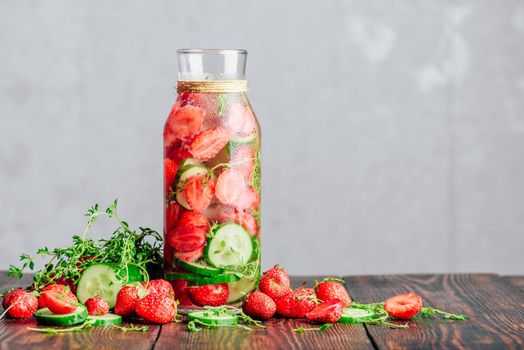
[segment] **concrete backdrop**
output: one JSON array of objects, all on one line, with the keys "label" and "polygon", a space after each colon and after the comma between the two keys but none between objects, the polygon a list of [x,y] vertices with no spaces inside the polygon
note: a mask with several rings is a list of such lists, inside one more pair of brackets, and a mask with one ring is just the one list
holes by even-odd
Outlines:
[{"label": "concrete backdrop", "polygon": [[[177,47],[241,47],[249,50],[248,72],[251,88],[250,97],[263,127],[263,259],[265,267],[279,262],[294,274],[337,273],[351,274],[471,271],[489,271],[510,274],[524,274],[524,3],[520,1],[332,1],[94,1],[36,1],[0,0],[0,269],[16,262],[19,254],[44,246],[54,247],[70,241],[70,236],[83,230],[85,210],[94,202],[107,203],[118,196],[121,215],[132,224],[162,229],[162,127],[175,97]],[[93,232],[95,238],[110,234],[104,224]]]}]

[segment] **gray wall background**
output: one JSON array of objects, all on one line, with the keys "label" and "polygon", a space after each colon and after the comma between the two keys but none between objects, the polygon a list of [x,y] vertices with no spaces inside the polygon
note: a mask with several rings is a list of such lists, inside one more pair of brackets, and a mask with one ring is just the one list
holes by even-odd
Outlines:
[{"label": "gray wall background", "polygon": [[[0,269],[16,262],[19,254],[44,246],[54,247],[70,241],[70,235],[83,231],[85,210],[96,201],[105,204],[118,196],[121,215],[132,224],[162,229],[162,128],[174,99],[177,68],[176,49],[183,47],[241,47],[249,50],[248,72],[251,88],[250,97],[263,128],[263,257],[265,268],[278,262],[295,274],[337,273],[342,274],[477,271],[524,274],[524,3],[520,1],[383,1],[138,1],[36,1],[0,0]],[[104,223],[92,233],[97,238],[108,234],[109,227]]]}]

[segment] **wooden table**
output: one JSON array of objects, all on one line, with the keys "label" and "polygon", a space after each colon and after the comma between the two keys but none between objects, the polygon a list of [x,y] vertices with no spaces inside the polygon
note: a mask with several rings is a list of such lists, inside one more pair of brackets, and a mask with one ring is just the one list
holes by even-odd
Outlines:
[{"label": "wooden table", "polygon": [[[524,349],[524,276],[513,276],[503,277],[492,274],[452,274],[442,275],[346,276],[347,288],[354,299],[365,303],[382,301],[388,297],[401,292],[412,291],[421,295],[425,304],[451,312],[468,314],[469,321],[447,321],[439,318],[429,319],[418,319],[408,322],[410,329],[394,329],[381,326],[354,324],[337,324],[323,333],[313,332],[298,334],[291,329],[298,327],[312,327],[309,323],[299,320],[274,319],[266,323],[268,328],[251,332],[237,329],[218,329],[189,332],[185,323],[160,326],[152,325],[147,332],[122,332],[113,328],[96,328],[81,332],[56,335],[48,335],[27,331],[27,326],[37,326],[33,319],[24,321],[10,320],[0,321],[0,349],[128,349],[206,349],[210,348],[245,349],[448,349]],[[32,276],[25,276],[22,281],[8,278],[4,272],[0,272],[0,290],[27,285]],[[292,277],[295,288],[306,281],[311,285],[312,281],[322,277]]]}]

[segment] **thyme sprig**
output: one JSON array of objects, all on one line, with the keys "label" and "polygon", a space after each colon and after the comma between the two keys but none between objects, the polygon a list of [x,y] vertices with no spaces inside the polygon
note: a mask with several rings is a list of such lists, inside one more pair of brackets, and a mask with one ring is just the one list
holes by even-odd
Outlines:
[{"label": "thyme sprig", "polygon": [[[141,227],[136,231],[131,229],[126,221],[122,220],[117,213],[117,199],[104,210],[100,210],[98,203],[88,209],[86,215],[88,219],[86,226],[81,235],[74,235],[69,246],[52,250],[46,247],[37,250],[36,255],[21,254],[20,259],[22,266],[18,267],[11,265],[7,275],[22,278],[24,271],[35,269],[35,259],[40,258],[48,259],[43,268],[35,273],[33,280],[33,287],[37,292],[47,285],[59,281],[70,281],[76,284],[85,268],[94,263],[111,263],[120,279],[127,280],[130,265],[136,267],[141,273],[145,280],[149,279],[149,271],[155,270],[160,271],[162,260],[162,238],[159,233],[151,229]],[[87,237],[88,232],[94,225],[97,220],[101,215],[117,221],[118,226],[109,239],[103,239],[96,241]]]},{"label": "thyme sprig", "polygon": [[298,334],[303,334],[304,332],[313,331],[323,332],[333,326],[333,323],[325,323],[319,327],[315,327],[307,328],[299,327],[292,330]]}]

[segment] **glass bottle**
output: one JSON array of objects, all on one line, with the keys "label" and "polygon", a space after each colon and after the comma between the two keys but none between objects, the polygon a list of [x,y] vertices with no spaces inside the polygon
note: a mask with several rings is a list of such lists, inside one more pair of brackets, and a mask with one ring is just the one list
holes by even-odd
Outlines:
[{"label": "glass bottle", "polygon": [[183,49],[178,51],[179,75],[177,98],[166,122],[164,130],[164,243],[165,276],[172,282],[181,308],[189,309],[199,306],[239,303],[249,292],[255,289],[260,273],[260,128],[246,95],[247,85],[245,70],[247,50]]}]

